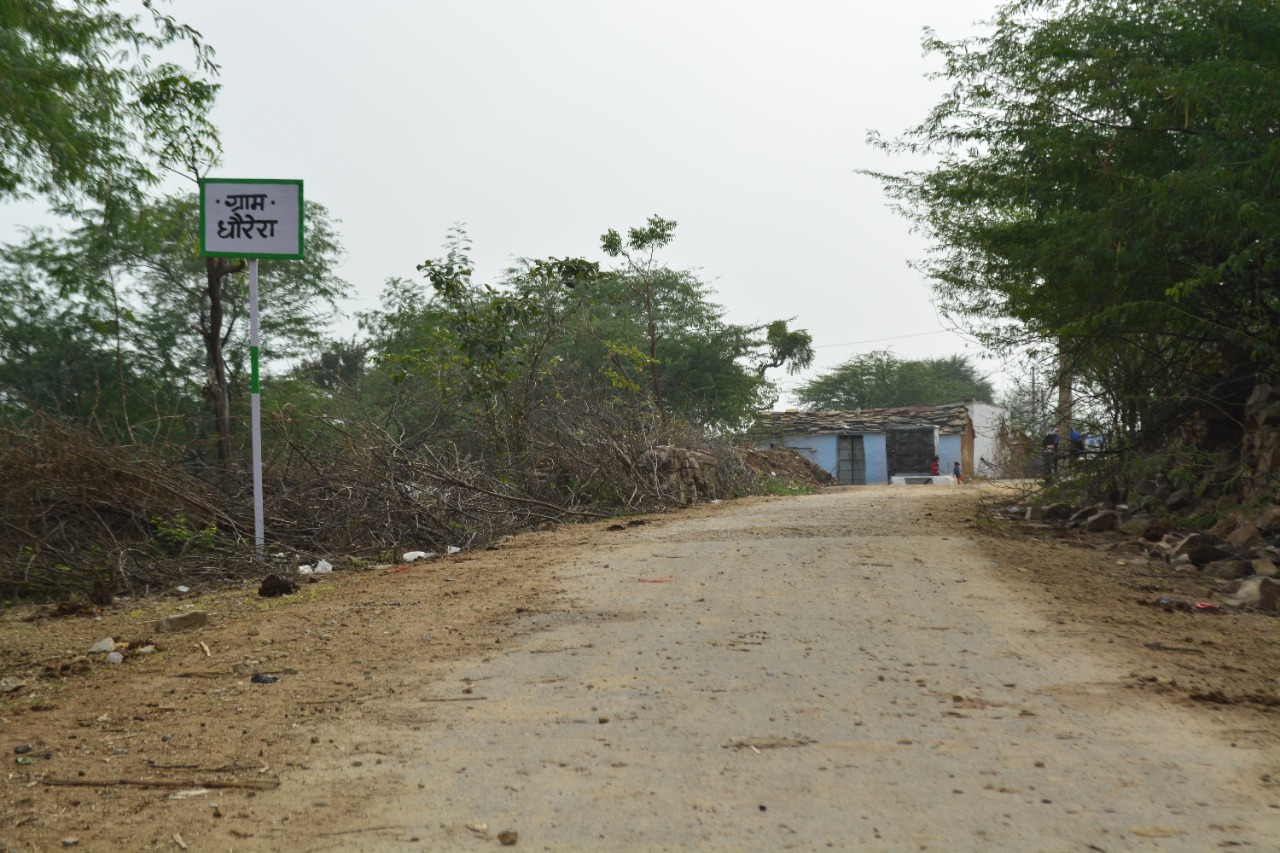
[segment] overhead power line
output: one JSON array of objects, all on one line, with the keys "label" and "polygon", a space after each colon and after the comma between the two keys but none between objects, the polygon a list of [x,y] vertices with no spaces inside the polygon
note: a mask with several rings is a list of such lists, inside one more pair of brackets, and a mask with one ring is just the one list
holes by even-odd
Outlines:
[{"label": "overhead power line", "polygon": [[939,330],[927,332],[917,333],[898,336],[852,342],[818,345],[814,346],[814,349],[852,346],[890,341],[925,336],[949,333],[949,330]]}]

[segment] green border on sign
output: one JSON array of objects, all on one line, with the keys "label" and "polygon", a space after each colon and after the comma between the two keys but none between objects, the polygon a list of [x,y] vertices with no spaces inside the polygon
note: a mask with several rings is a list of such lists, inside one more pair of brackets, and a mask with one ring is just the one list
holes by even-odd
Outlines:
[{"label": "green border on sign", "polygon": [[[204,178],[199,181],[200,190],[199,209],[199,230],[201,255],[207,257],[248,258],[287,259],[304,259],[304,212],[305,208],[303,180],[299,179],[243,179],[221,178]],[[289,184],[298,186],[298,252],[294,254],[247,254],[243,252],[212,252],[206,250],[206,239],[205,184]]]}]

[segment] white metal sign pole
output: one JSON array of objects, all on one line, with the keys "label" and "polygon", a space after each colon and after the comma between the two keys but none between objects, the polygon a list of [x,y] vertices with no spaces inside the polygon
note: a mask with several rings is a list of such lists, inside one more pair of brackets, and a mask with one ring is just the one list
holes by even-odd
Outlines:
[{"label": "white metal sign pole", "polygon": [[255,257],[248,260],[249,274],[250,328],[252,457],[255,543],[260,549],[264,543],[264,520],[260,412],[259,361],[258,261]]},{"label": "white metal sign pole", "polygon": [[205,178],[200,181],[200,230],[201,252],[205,256],[248,260],[250,295],[251,419],[255,545],[260,548],[264,545],[264,524],[261,419],[259,376],[259,344],[258,259],[304,259],[304,211],[303,182],[299,180]]}]

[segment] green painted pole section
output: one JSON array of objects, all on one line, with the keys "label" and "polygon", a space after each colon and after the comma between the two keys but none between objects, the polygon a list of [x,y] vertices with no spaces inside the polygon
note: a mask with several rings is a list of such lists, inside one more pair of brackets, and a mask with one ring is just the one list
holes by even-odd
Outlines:
[{"label": "green painted pole section", "polygon": [[251,379],[251,408],[252,464],[255,533],[255,545],[261,548],[265,540],[264,524],[261,417],[259,386],[259,342],[258,277],[258,259],[253,258],[248,260],[249,276]]}]

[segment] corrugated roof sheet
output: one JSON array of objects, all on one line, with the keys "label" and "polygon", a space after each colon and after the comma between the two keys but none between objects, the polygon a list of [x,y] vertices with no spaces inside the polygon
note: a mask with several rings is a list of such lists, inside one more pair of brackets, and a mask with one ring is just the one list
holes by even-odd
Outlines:
[{"label": "corrugated roof sheet", "polygon": [[963,434],[969,415],[963,403],[934,406],[900,407],[843,411],[778,411],[758,412],[751,433],[765,435],[790,434],[819,434],[828,433],[861,434],[882,433],[891,428],[934,425],[943,434]]}]

